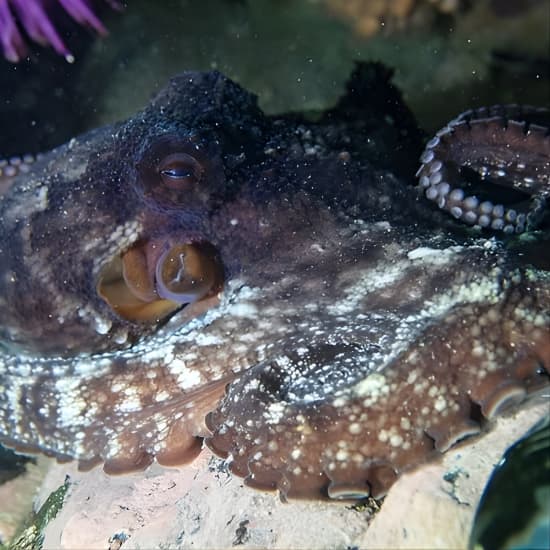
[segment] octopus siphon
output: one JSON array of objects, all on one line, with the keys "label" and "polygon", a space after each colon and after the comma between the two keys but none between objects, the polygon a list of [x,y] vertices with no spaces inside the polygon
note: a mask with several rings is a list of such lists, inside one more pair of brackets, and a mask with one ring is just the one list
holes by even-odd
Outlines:
[{"label": "octopus siphon", "polygon": [[43,155],[18,158],[0,163],[0,440],[21,453],[41,452],[61,460],[77,459],[82,470],[101,464],[107,473],[118,474],[146,468],[154,461],[169,466],[191,461],[205,444],[251,487],[279,491],[281,498],[352,499],[383,496],[401,473],[435,458],[459,442],[488,430],[494,417],[550,386],[550,232],[547,203],[550,188],[550,141],[547,110],[513,106],[468,111],[446,126],[422,149],[424,138],[384,66],[360,63],[349,80],[347,90],[335,106],[321,113],[268,116],[258,107],[256,97],[218,72],[187,72],[174,78],[144,109],[129,120],[88,132]]}]

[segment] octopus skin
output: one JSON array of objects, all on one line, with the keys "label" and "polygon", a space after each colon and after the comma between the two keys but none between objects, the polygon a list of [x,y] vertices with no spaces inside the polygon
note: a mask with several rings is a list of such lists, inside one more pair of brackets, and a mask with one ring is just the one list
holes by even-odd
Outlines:
[{"label": "octopus skin", "polygon": [[[101,463],[106,472],[116,474],[145,468],[154,461],[169,466],[193,460],[204,442],[252,487],[278,490],[282,499],[294,497],[348,499],[383,495],[401,473],[433,459],[460,441],[487,430],[494,416],[550,385],[550,268],[546,251],[549,238],[544,202],[537,203],[536,227],[524,223],[522,235],[467,222],[427,200],[423,177],[433,161],[424,153],[418,187],[412,179],[423,139],[383,66],[359,64],[340,103],[313,119],[298,115],[266,116],[257,106],[255,97],[217,72],[181,74],[144,108],[130,120],[84,134],[39,158],[14,159],[0,167],[0,439],[20,452],[41,452],[63,460],[76,459],[84,470]],[[538,154],[535,175],[546,172],[531,195],[548,192],[548,134],[537,128],[529,154],[518,146],[518,162],[527,157],[522,174],[529,177],[529,156]],[[475,149],[464,134],[445,151],[429,144],[447,175]]]}]

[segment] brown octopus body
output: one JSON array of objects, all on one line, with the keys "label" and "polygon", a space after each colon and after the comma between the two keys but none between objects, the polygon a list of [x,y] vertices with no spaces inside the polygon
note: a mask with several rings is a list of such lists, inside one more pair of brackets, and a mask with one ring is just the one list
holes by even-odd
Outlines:
[{"label": "brown octopus body", "polygon": [[[421,137],[382,66],[360,65],[339,105],[311,120],[295,114],[269,118],[258,109],[255,97],[218,73],[186,73],[172,80],[147,108],[126,122],[87,133],[36,160],[15,160],[1,168],[0,225],[0,437],[5,444],[24,452],[40,451],[61,459],[78,459],[83,469],[102,462],[107,473],[121,473],[146,467],[154,460],[172,466],[193,459],[204,441],[250,486],[279,490],[282,497],[349,498],[384,494],[399,474],[441,453],[462,439],[480,432],[497,413],[550,383],[550,272],[532,246],[547,250],[548,227],[537,212],[538,230],[518,236],[469,226],[436,209],[406,180],[420,151]],[[439,169],[451,170],[455,157],[441,153]],[[420,184],[427,195],[423,171],[435,173],[425,153]],[[542,165],[547,177],[550,159],[541,145]],[[537,134],[532,147],[549,142],[547,136]],[[545,178],[535,193],[549,189]],[[464,137],[462,154],[462,162],[468,155]],[[427,150],[440,152],[431,141]]]}]

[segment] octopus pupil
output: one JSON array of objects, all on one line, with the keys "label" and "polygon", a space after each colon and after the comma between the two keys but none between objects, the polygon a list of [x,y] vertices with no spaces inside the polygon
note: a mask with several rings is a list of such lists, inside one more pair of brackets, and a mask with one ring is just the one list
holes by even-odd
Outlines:
[{"label": "octopus pupil", "polygon": [[173,186],[178,189],[181,185],[197,183],[201,178],[203,173],[203,169],[199,162],[191,155],[181,152],[176,152],[169,155],[162,160],[158,166],[158,173],[163,181],[168,187]]},{"label": "octopus pupil", "polygon": [[192,170],[179,168],[178,169],[172,168],[174,169],[166,169],[161,171],[161,174],[174,179],[180,179],[195,178],[195,174]]}]

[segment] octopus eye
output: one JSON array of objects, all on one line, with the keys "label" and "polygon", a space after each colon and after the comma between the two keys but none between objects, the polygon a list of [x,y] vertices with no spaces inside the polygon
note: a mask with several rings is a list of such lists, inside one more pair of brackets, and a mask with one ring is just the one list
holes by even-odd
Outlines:
[{"label": "octopus eye", "polygon": [[160,163],[158,167],[159,174],[164,184],[169,187],[176,189],[198,183],[201,179],[203,174],[203,169],[200,163],[193,157],[185,153],[173,153],[164,158]]},{"label": "octopus eye", "polygon": [[157,261],[155,275],[157,292],[160,297],[178,303],[192,303],[204,297],[215,285],[219,275],[218,264],[209,252],[198,245],[186,244],[178,244],[165,251]]},{"label": "octopus eye", "polygon": [[[161,209],[177,210],[184,216],[201,210],[203,212],[210,207],[213,191],[222,188],[225,182],[223,159],[218,145],[209,137],[166,135],[151,140],[151,144],[134,158],[135,177],[133,183],[139,196],[143,199],[147,206],[156,210]],[[183,205],[185,210],[181,211]]]}]

